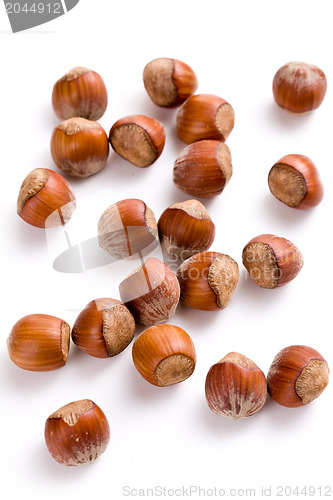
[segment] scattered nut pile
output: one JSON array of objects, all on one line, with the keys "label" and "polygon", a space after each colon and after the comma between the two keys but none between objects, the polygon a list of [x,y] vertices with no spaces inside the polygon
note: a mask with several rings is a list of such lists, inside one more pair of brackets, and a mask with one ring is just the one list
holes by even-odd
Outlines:
[{"label": "scattered nut pile", "polygon": [[[225,309],[233,295],[239,280],[239,265],[229,255],[208,251],[215,237],[215,226],[203,204],[195,198],[174,204],[164,210],[157,224],[153,211],[139,198],[119,201],[106,209],[98,221],[98,239],[100,247],[117,259],[152,251],[159,244],[167,254],[181,262],[176,274],[161,260],[150,256],[118,285],[121,301],[110,298],[94,299],[81,311],[72,328],[60,318],[42,314],[33,314],[20,319],[12,328],[7,344],[10,358],[20,368],[33,371],[55,370],[66,364],[71,339],[86,354],[100,358],[112,357],[123,351],[133,341],[136,322],[149,326],[134,341],[132,351],[134,365],[142,377],[153,385],[163,387],[184,381],[194,372],[196,361],[195,347],[188,333],[177,326],[163,323],[174,315],[179,301],[192,308],[210,311]],[[83,67],[76,67],[55,83],[52,96],[53,109],[62,121],[54,130],[51,139],[51,154],[55,163],[66,175],[86,178],[100,171],[107,162],[110,144],[116,153],[138,167],[145,168],[155,162],[163,152],[165,137],[164,125],[152,117],[137,115],[120,118],[112,125],[109,136],[96,121],[105,113],[108,100],[106,87],[100,75]],[[142,82],[155,105],[170,108],[181,106],[177,115],[176,128],[179,138],[187,145],[175,160],[173,178],[175,185],[189,196],[204,198],[220,195],[232,176],[231,152],[224,142],[234,127],[234,111],[230,104],[218,96],[207,94],[194,94],[198,86],[197,77],[188,65],[176,59],[159,58],[151,61],[144,69]],[[304,406],[318,397],[328,384],[329,370],[326,360],[312,347],[297,345],[283,348],[272,362],[267,377],[254,362],[240,353],[232,352],[211,367],[207,375],[205,389],[208,406],[215,413],[237,419],[254,415],[264,406],[268,394],[279,404],[288,407]],[[110,433],[107,418],[99,407],[89,399],[66,404],[46,420],[45,439],[48,450],[55,460],[68,466],[90,463],[107,448]],[[39,168],[29,173],[21,185],[16,210],[24,221],[39,228],[57,227],[67,223],[75,208],[75,197],[68,182],[55,171]],[[303,255],[292,242],[280,236],[264,234],[255,237],[245,245],[242,256],[244,265],[254,282],[261,287],[271,289],[286,285],[298,275],[303,265]],[[268,176],[269,189],[277,199],[293,209],[309,209],[320,203],[323,197],[323,189],[316,166],[307,156],[292,154],[280,159],[271,169]],[[293,61],[279,69],[273,79],[273,92],[277,105],[293,113],[310,112],[322,103],[326,90],[326,77],[318,67]]]}]

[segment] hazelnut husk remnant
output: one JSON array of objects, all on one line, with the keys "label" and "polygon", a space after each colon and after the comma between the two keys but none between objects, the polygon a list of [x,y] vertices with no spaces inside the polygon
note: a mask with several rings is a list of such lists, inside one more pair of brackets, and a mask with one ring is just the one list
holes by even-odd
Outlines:
[{"label": "hazelnut husk remnant", "polygon": [[324,390],[328,384],[329,380],[329,369],[326,361],[319,352],[310,347],[299,345],[293,345],[283,349],[278,353],[274,359],[267,375],[268,389],[270,396],[278,403],[283,406],[292,408],[304,406],[308,404],[318,397]]},{"label": "hazelnut husk remnant", "polygon": [[244,247],[242,256],[243,260],[243,264],[256,284],[263,288],[271,289],[280,287],[285,285],[295,278],[303,267],[303,256],[297,247],[287,239],[269,234],[264,234],[254,238]]}]

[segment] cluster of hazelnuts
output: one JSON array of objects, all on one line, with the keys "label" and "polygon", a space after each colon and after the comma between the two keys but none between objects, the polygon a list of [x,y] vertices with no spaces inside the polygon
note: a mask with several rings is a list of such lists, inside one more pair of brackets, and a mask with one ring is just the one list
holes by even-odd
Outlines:
[{"label": "cluster of hazelnuts", "polygon": [[[100,358],[112,357],[123,351],[133,341],[136,322],[148,326],[133,343],[133,363],[142,377],[155,386],[163,387],[185,381],[195,370],[196,352],[190,336],[178,326],[163,323],[175,313],[179,301],[192,308],[211,311],[225,309],[234,294],[239,278],[238,264],[229,255],[208,251],[215,237],[215,226],[203,204],[195,199],[173,204],[164,211],[157,222],[153,212],[141,199],[120,200],[105,210],[98,222],[98,244],[113,257],[120,259],[152,250],[159,244],[167,254],[182,261],[175,275],[168,265],[153,256],[147,259],[119,284],[120,299],[100,298],[92,301],[81,311],[72,328],[62,319],[42,314],[33,314],[20,319],[13,327],[7,342],[10,358],[18,367],[33,371],[48,371],[63,367],[67,361],[70,339],[87,354]],[[51,140],[51,154],[57,166],[67,175],[87,177],[101,170],[107,161],[110,145],[120,156],[139,167],[148,167],[162,154],[166,134],[163,125],[153,118],[137,115],[121,118],[111,127],[109,138],[96,120],[102,116],[107,106],[107,91],[100,74],[77,66],[54,84],[52,99],[55,112],[64,121],[54,129]],[[174,177],[175,185],[191,197],[212,197],[221,193],[232,175],[231,153],[224,142],[234,127],[234,110],[224,99],[210,94],[193,95],[197,88],[197,77],[188,65],[178,60],[161,58],[148,63],[143,74],[145,88],[156,105],[170,108],[180,105],[176,127],[179,138],[187,145],[175,162]],[[232,352],[211,367],[207,375],[205,388],[208,407],[216,413],[234,418],[250,417],[263,408],[268,392],[276,402],[287,407],[303,406],[317,398],[328,384],[328,364],[315,349],[299,345],[285,348],[276,355],[266,377],[254,362],[241,354]],[[48,449],[55,460],[66,465],[78,465],[91,462],[106,449],[110,433],[107,419],[101,409],[89,399],[65,405],[50,416],[45,424],[45,438]],[[39,168],[31,172],[22,183],[18,199],[18,214],[28,223],[43,228],[67,224],[75,208],[75,197],[67,181],[55,171]],[[292,242],[279,236],[265,234],[253,238],[243,249],[243,262],[252,279],[261,287],[271,289],[285,285],[297,276],[303,265],[302,254]],[[317,169],[310,159],[302,155],[287,155],[271,168],[268,178],[269,187],[273,195],[288,206],[299,209],[307,209],[319,204],[324,194]],[[274,98],[280,106],[294,113],[307,112],[319,106],[326,92],[326,77],[319,68],[302,63],[289,63],[278,71],[273,80]]]}]

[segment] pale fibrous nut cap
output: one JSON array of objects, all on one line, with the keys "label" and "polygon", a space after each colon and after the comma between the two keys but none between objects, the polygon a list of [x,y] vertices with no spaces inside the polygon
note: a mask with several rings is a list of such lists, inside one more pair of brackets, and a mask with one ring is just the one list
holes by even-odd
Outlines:
[{"label": "pale fibrous nut cap", "polygon": [[97,122],[80,117],[73,117],[75,118],[70,118],[64,121],[57,125],[56,129],[63,131],[67,135],[74,135],[85,130],[101,129],[101,126]]},{"label": "pale fibrous nut cap", "polygon": [[28,199],[36,195],[44,186],[48,179],[48,173],[46,169],[41,168],[37,168],[30,172],[24,180],[21,186],[17,202],[17,212],[19,215],[22,211],[25,204]]}]

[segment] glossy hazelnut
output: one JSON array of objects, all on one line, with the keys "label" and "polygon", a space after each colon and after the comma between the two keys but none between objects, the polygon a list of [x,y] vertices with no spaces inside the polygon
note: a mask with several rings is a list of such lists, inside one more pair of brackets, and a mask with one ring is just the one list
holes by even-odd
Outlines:
[{"label": "glossy hazelnut", "polygon": [[186,64],[180,60],[167,58],[157,58],[148,63],[144,68],[143,77],[144,86],[151,100],[157,105],[163,107],[173,107],[181,104],[196,91],[198,84],[197,78],[193,70]]},{"label": "glossy hazelnut", "polygon": [[320,180],[318,171],[311,159],[303,155],[296,154],[292,154],[283,157],[272,167],[269,173],[268,180],[269,188],[272,194],[280,201],[293,208],[302,209],[308,209],[317,205],[322,201],[324,193],[322,184]]},{"label": "glossy hazelnut", "polygon": [[275,75],[273,81],[273,93],[276,103],[282,108],[292,113],[301,114],[306,113],[319,107],[325,97],[327,86],[326,76],[322,70],[317,66],[301,62],[295,61],[286,64],[279,69]]},{"label": "glossy hazelnut", "polygon": [[159,233],[162,248],[171,256],[183,260],[195,254],[208,249],[211,245],[215,236],[215,227],[206,209],[203,204],[196,200],[189,200],[173,204],[163,212],[158,222]]},{"label": "glossy hazelnut", "polygon": [[301,253],[295,245],[287,239],[269,234],[263,234],[252,239],[243,249],[243,264],[256,284],[263,288],[271,289],[280,287],[285,285],[295,278],[303,267],[303,258]]},{"label": "glossy hazelnut", "polygon": [[87,177],[98,172],[105,166],[109,153],[109,143],[108,138],[103,128],[96,122],[80,118],[71,118],[55,126],[51,139],[51,152],[53,159],[57,166],[65,173],[77,177]]},{"label": "glossy hazelnut", "polygon": [[235,419],[251,417],[255,414],[264,406],[267,396],[267,386],[266,379],[264,374],[253,361],[243,355],[236,352],[231,352],[225,356],[222,360],[212,366],[207,374],[205,386],[206,399],[209,407],[214,413]]},{"label": "glossy hazelnut", "polygon": [[100,456],[106,449],[109,443],[110,435],[109,425],[106,417],[102,410],[91,400],[86,399],[66,404],[47,418],[45,425],[45,441],[49,452],[54,459],[59,463],[68,466],[76,466],[88,464],[92,462]]},{"label": "glossy hazelnut", "polygon": [[176,326],[168,324],[164,324],[151,327],[143,331],[135,341],[133,345],[132,353],[134,365],[142,377],[153,385],[163,387],[179,383],[191,376],[195,368],[196,356],[194,345],[189,335],[182,329]]},{"label": "glossy hazelnut", "polygon": [[19,367],[26,370],[38,372],[51,371],[63,367],[66,363],[69,351],[70,331],[70,327],[68,323],[57,317],[41,314],[33,314],[21,318],[13,327],[7,340],[8,352],[11,360]]},{"label": "glossy hazelnut", "polygon": [[69,71],[54,84],[52,95],[52,104],[55,112],[61,120],[66,120],[73,117],[82,117],[91,120],[97,120],[103,115],[106,109],[108,101],[107,91],[103,80],[99,74],[86,68],[78,66]]},{"label": "glossy hazelnut", "polygon": [[174,314],[179,301],[180,290],[178,281],[175,275],[168,266],[158,259],[152,257],[149,258],[121,282],[119,288],[120,296],[122,301],[129,309],[137,322],[146,325],[154,325],[167,320]]},{"label": "glossy hazelnut", "polygon": [[104,298],[100,298],[90,302],[80,313],[75,322],[72,331],[72,340],[81,350],[92,356],[99,358],[106,358],[115,356],[124,350],[130,343],[133,339],[135,330],[135,322],[133,317],[126,306],[116,299]]},{"label": "glossy hazelnut", "polygon": [[43,228],[57,227],[66,224],[69,220],[76,206],[75,197],[68,182],[59,174],[51,170],[42,168],[37,168],[29,173],[22,183],[17,202],[17,213],[24,221],[36,227]]},{"label": "glossy hazelnut", "polygon": [[176,128],[179,139],[187,144],[206,139],[225,141],[234,127],[234,110],[228,102],[217,96],[209,94],[198,94],[188,98],[182,105],[177,114]]},{"label": "glossy hazelnut", "polygon": [[161,154],[163,150],[165,142],[165,133],[164,126],[158,121],[153,118],[143,115],[133,115],[122,118],[115,122],[110,131],[109,135],[109,139],[112,147],[117,154],[134,165],[138,167],[144,168],[149,166],[155,162]]},{"label": "glossy hazelnut", "polygon": [[140,253],[148,253],[158,245],[158,230],[154,214],[150,208],[142,201],[137,199],[128,199],[117,202],[106,209],[100,218],[98,224],[98,236],[99,246],[116,258],[122,259]]},{"label": "glossy hazelnut", "polygon": [[177,274],[181,292],[180,299],[182,303],[190,307],[197,309],[210,311],[223,309],[227,306],[235,291],[239,278],[239,270],[238,265],[230,256],[217,252],[201,252],[191,257],[183,262],[178,269]]},{"label": "glossy hazelnut", "polygon": [[229,181],[232,175],[232,162],[230,150],[225,144],[220,141],[210,140],[203,140],[191,144],[183,149],[175,162],[173,172],[173,181],[177,188],[191,196],[206,198],[212,197],[220,195]]},{"label": "glossy hazelnut", "polygon": [[294,345],[283,349],[278,353],[274,359],[267,375],[268,389],[270,396],[278,403],[283,406],[293,408],[303,406],[311,402],[319,396],[324,390],[328,384],[329,380],[329,369],[326,360],[313,348],[301,345]]}]

